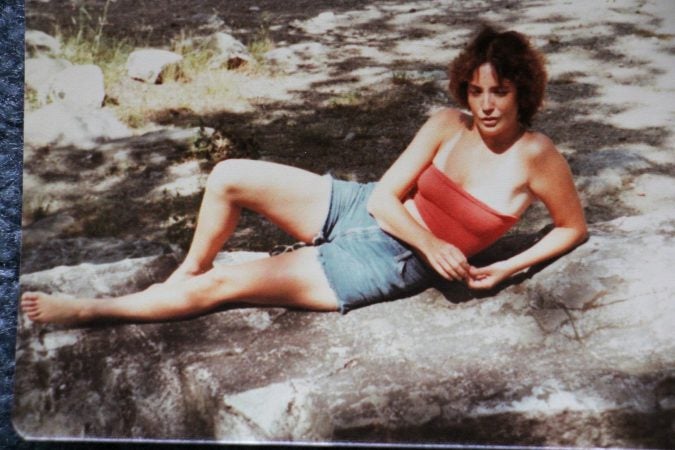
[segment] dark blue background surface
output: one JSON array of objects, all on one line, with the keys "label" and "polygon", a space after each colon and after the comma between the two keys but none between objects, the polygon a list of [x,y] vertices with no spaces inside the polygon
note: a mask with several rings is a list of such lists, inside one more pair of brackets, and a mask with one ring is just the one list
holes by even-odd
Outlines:
[{"label": "dark blue background surface", "polygon": [[12,392],[16,322],[16,299],[18,291],[18,273],[20,229],[21,181],[23,93],[22,89],[23,75],[23,41],[24,19],[23,2],[19,0],[3,0],[0,4],[0,300],[0,365],[2,369],[0,379],[0,448],[27,447],[27,445],[20,445],[18,437],[14,434],[10,421],[12,398]]}]

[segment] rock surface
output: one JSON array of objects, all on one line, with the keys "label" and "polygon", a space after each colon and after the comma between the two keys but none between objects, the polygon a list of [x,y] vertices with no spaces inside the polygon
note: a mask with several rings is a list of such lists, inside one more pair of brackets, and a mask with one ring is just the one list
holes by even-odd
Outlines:
[{"label": "rock surface", "polygon": [[228,33],[218,32],[210,36],[206,41],[207,48],[212,49],[216,54],[209,60],[209,67],[214,68],[226,67],[227,68],[235,68],[251,62],[253,58],[244,44]]},{"label": "rock surface", "polygon": [[128,127],[119,120],[112,111],[106,108],[99,109],[83,108],[77,108],[59,102],[49,104],[37,110],[26,113],[24,124],[26,146],[37,147],[51,145],[64,147],[68,146],[84,150],[91,149],[106,141],[130,136],[131,132]]},{"label": "rock surface", "polygon": [[326,47],[320,43],[316,42],[304,42],[284,47],[276,48],[265,53],[264,57],[267,62],[271,64],[284,69],[289,72],[296,70],[301,64],[315,64],[323,61],[326,57],[328,51]]},{"label": "rock surface", "polygon": [[63,69],[51,77],[48,95],[49,100],[63,103],[71,107],[78,108],[98,108],[102,106],[105,95],[104,78],[102,70],[98,66],[91,64],[85,65],[77,65]]},{"label": "rock surface", "polygon": [[61,53],[61,44],[59,40],[39,30],[26,30],[25,35],[25,41],[27,52],[30,55],[47,53],[55,55]]},{"label": "rock surface", "polygon": [[306,21],[294,21],[292,25],[303,30],[309,34],[318,35],[328,33],[338,26],[338,20],[335,13],[331,11],[326,11]]},{"label": "rock surface", "polygon": [[24,275],[49,269],[60,266],[75,266],[85,262],[93,264],[111,263],[127,259],[181,253],[165,245],[150,241],[139,240],[135,241],[128,241],[112,238],[104,238],[94,239],[81,237],[77,238],[62,239],[46,238],[30,246],[30,250],[22,252],[21,271]]},{"label": "rock surface", "polygon": [[162,72],[170,65],[179,63],[183,59],[181,55],[166,50],[156,49],[141,49],[133,52],[129,55],[126,68],[128,76],[137,80],[149,83],[157,83],[160,79]]},{"label": "rock surface", "polygon": [[[675,213],[664,211],[650,215],[622,218],[592,226],[590,241],[565,256],[499,291],[475,296],[461,288],[431,289],[415,297],[355,310],[346,315],[292,311],[281,308],[227,308],[195,319],[157,324],[107,324],[76,328],[34,325],[21,316],[17,357],[15,425],[25,436],[128,437],[215,440],[233,442],[257,440],[288,441],[368,441],[433,443],[669,447],[675,444],[675,302],[675,282],[670,271],[675,259],[670,243],[675,235]],[[170,254],[149,258],[55,268],[22,276],[23,290],[39,288],[79,295],[107,296],[142,288],[162,277],[177,260]],[[228,263],[262,256],[260,254],[222,254]]]},{"label": "rock surface", "polygon": [[57,58],[37,57],[39,58],[30,58],[25,61],[25,82],[26,88],[34,90],[37,96],[37,100],[39,104],[45,104],[47,101],[52,78],[58,73],[72,66],[68,60]]}]

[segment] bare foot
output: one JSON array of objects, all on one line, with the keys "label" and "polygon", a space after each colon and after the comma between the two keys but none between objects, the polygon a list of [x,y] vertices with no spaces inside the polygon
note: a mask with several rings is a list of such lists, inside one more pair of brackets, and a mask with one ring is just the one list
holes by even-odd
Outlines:
[{"label": "bare foot", "polygon": [[70,324],[86,322],[84,303],[86,300],[66,298],[62,297],[54,296],[40,292],[25,292],[21,298],[21,309],[32,321],[42,323],[49,323]]}]

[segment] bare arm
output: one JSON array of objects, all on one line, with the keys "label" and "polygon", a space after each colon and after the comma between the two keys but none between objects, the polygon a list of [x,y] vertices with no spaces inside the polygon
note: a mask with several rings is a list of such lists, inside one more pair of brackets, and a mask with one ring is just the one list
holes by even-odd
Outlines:
[{"label": "bare arm", "polygon": [[375,218],[382,229],[413,246],[440,275],[448,279],[466,279],[469,273],[469,265],[461,251],[454,246],[436,237],[413,218],[403,205],[402,200],[410,190],[421,172],[430,164],[442,143],[455,132],[459,132],[461,112],[447,109],[435,113],[420,129],[410,144],[383,176],[368,202],[368,210]]},{"label": "bare arm", "polygon": [[493,287],[501,281],[520,271],[564,253],[582,242],[587,237],[587,227],[582,207],[567,162],[547,138],[544,147],[531,161],[529,188],[533,194],[545,204],[553,220],[554,228],[543,238],[530,248],[506,260],[481,268],[472,268],[468,285],[472,288],[483,289]]}]

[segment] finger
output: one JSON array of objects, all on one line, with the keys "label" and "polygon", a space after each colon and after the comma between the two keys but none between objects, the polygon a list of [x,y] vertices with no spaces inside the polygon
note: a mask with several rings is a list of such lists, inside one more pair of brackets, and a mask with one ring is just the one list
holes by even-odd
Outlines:
[{"label": "finger", "polygon": [[447,280],[451,281],[453,280],[453,276],[445,270],[442,266],[438,265],[434,265],[434,268],[437,273],[443,278]]},{"label": "finger", "polygon": [[450,246],[451,250],[451,253],[456,260],[468,268],[469,266],[467,259],[463,252],[456,247],[454,246]]},{"label": "finger", "polygon": [[441,258],[442,259],[437,260],[436,263],[438,267],[437,271],[445,278],[449,280],[457,280],[461,278],[457,272],[453,269],[452,265],[447,262],[446,260]]},{"label": "finger", "polygon": [[445,260],[446,262],[460,278],[465,279],[468,277],[468,270],[456,256],[451,254],[446,256]]},{"label": "finger", "polygon": [[466,277],[462,273],[461,268],[453,261],[444,260],[442,264],[447,273],[451,275],[452,279],[459,281],[463,280]]},{"label": "finger", "polygon": [[469,273],[472,266],[469,264],[466,258],[463,254],[460,253],[460,255],[456,257],[459,263],[462,268],[467,274]]},{"label": "finger", "polygon": [[474,277],[484,277],[490,275],[491,273],[489,266],[477,268],[472,266],[470,269],[470,274]]},{"label": "finger", "polygon": [[480,279],[473,279],[469,280],[468,285],[469,288],[474,289],[490,289],[492,286],[492,282],[487,278],[484,278]]},{"label": "finger", "polygon": [[433,269],[435,272],[439,274],[442,278],[446,279],[450,279],[450,276],[446,272],[444,269],[436,259],[428,259],[427,262]]}]

